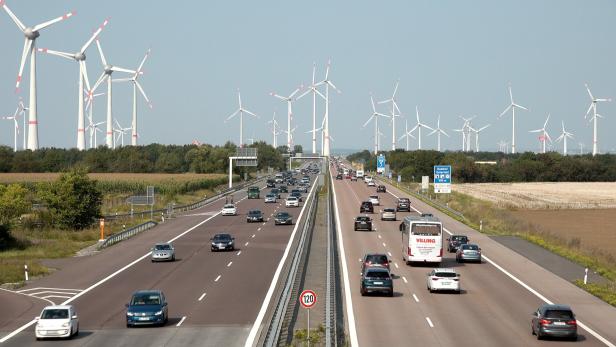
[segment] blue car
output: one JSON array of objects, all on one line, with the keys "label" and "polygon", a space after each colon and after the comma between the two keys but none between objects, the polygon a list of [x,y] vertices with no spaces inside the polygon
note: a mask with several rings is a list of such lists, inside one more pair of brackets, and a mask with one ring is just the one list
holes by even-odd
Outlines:
[{"label": "blue car", "polygon": [[130,327],[138,325],[155,325],[162,326],[166,324],[168,320],[168,305],[164,293],[159,290],[144,290],[133,293],[130,302],[126,306],[126,323],[127,327]]}]

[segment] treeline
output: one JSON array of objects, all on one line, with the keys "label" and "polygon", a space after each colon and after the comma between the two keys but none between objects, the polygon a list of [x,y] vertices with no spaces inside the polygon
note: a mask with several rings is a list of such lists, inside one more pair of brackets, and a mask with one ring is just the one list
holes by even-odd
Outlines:
[{"label": "treeline", "polygon": [[[235,155],[237,146],[228,141],[224,146],[200,145],[170,145],[152,144],[145,146],[129,146],[112,149],[102,146],[84,151],[73,149],[45,148],[35,151],[26,150],[14,152],[10,147],[0,145],[0,172],[4,173],[57,172],[62,172],[74,167],[82,167],[93,173],[183,173],[187,172],[202,173],[226,173],[228,169],[228,157]],[[282,155],[286,150],[286,146],[275,148],[263,142],[257,142],[247,147],[258,147],[258,170],[264,170],[271,167],[277,170],[285,168],[285,161]],[[235,168],[234,173],[253,172],[254,168]]]},{"label": "treeline", "polygon": [[[574,182],[597,181],[616,181],[616,155],[610,154],[604,154],[595,156],[587,155],[574,155],[564,156],[555,152],[540,154],[529,152],[509,154],[489,152],[469,153],[463,152],[413,151],[396,150],[382,153],[386,156],[386,161],[394,175],[401,175],[402,180],[419,182],[424,175],[433,177],[433,165],[451,165],[454,182],[461,183],[516,182]],[[347,159],[353,162],[364,163],[366,170],[376,171],[376,155],[366,150],[347,156]],[[477,161],[495,161],[497,165],[483,164],[478,164]]]}]

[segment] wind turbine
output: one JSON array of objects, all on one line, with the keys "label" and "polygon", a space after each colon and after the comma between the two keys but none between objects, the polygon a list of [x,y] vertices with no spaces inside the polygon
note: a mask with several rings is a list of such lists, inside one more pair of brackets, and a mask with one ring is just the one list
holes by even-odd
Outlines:
[{"label": "wind turbine", "polygon": [[57,56],[77,62],[79,65],[78,88],[78,116],[77,139],[77,150],[86,150],[85,137],[85,125],[84,102],[84,96],[83,92],[84,86],[84,80],[87,89],[90,90],[90,85],[87,72],[86,63],[85,64],[86,58],[85,52],[108,23],[108,18],[102,24],[76,53],[69,53],[46,49],[48,48],[39,48],[37,51]]},{"label": "wind turbine", "polygon": [[96,39],[97,46],[104,70],[92,89],[92,90],[96,90],[101,83],[105,80],[107,81],[107,106],[106,129],[106,147],[113,148],[113,132],[112,99],[112,76],[113,72],[123,72],[131,74],[135,74],[135,71],[108,64],[99,41],[100,40]]},{"label": "wind turbine", "polygon": [[416,129],[418,132],[418,138],[417,136],[418,142],[418,150],[421,150],[421,130],[422,128],[426,128],[431,130],[435,130],[429,126],[425,124],[420,122],[419,115],[418,106],[416,106],[416,118],[417,122],[415,126],[410,130],[411,133],[415,131]]},{"label": "wind turbine", "polygon": [[541,143],[542,141],[542,153],[546,153],[546,140],[552,141],[546,129],[550,116],[549,112],[542,128],[534,130],[529,131],[529,132],[534,133],[541,133],[540,138]]},{"label": "wind turbine", "polygon": [[441,152],[441,134],[445,134],[448,138],[449,136],[444,130],[440,128],[440,114],[438,115],[437,124],[437,128],[432,131],[432,132],[427,135],[430,136],[434,134],[437,134],[437,151]]},{"label": "wind turbine", "polygon": [[30,56],[30,76],[29,93],[30,95],[28,111],[29,115],[28,126],[28,139],[27,148],[31,150],[38,150],[38,129],[37,106],[36,69],[36,40],[40,35],[40,30],[44,29],[56,23],[67,19],[73,16],[75,12],[70,12],[60,17],[39,24],[32,27],[26,27],[13,12],[9,9],[4,0],[0,0],[0,4],[20,30],[24,34],[25,38],[19,70],[16,82],[16,91],[18,91],[21,83],[24,67],[26,63],[26,59]]},{"label": "wind turbine", "polygon": [[499,152],[508,153],[508,143],[506,141],[502,140],[498,142],[499,150]]},{"label": "wind turbine", "polygon": [[597,133],[597,117],[604,118],[597,113],[597,102],[611,102],[611,98],[595,98],[592,94],[587,83],[585,86],[591,99],[591,103],[589,107],[585,116],[585,120],[587,118],[591,110],[594,112],[590,120],[593,121],[593,146],[592,155],[594,156],[598,153],[597,142],[598,144]]},{"label": "wind turbine", "polygon": [[[26,149],[26,116],[25,111],[29,109],[25,107],[25,106],[21,97],[19,99],[18,105],[12,117],[3,117],[3,119],[8,120],[14,120],[16,129],[15,128],[16,134],[23,131],[23,145],[22,149]],[[18,120],[21,116],[23,125],[21,130],[19,129]],[[15,137],[14,142],[15,142],[14,147],[14,151],[17,151],[17,137]]]},{"label": "wind turbine", "polygon": [[[470,125],[468,126],[470,130],[470,131],[475,133],[475,152],[479,152],[479,133],[484,130],[490,126],[490,124],[489,124],[477,129],[475,129],[470,126]],[[470,151],[470,146],[469,149]]]},{"label": "wind turbine", "polygon": [[137,88],[147,103],[150,109],[153,107],[151,103],[138,80],[138,79],[143,73],[142,68],[149,55],[152,50],[148,49],[138,68],[135,72],[132,77],[119,79],[113,79],[113,82],[132,82],[133,86],[133,96],[132,117],[132,121],[130,129],[132,129],[131,136],[131,145],[136,146],[138,137],[137,126]]},{"label": "wind turbine", "polygon": [[280,133],[277,128],[278,128],[278,123],[276,119],[275,120],[276,114],[275,110],[272,118],[269,122],[268,120],[268,124],[272,124],[273,143],[273,147],[276,148],[277,148],[277,137]]},{"label": "wind turbine", "polygon": [[116,133],[116,137],[114,137],[114,149],[115,147],[116,142],[117,144],[118,139],[121,139],[121,146],[124,147],[124,135],[125,135],[127,131],[131,130],[131,127],[129,127],[125,128],[121,126],[117,119],[114,119],[115,124],[117,128],[114,128],[114,132]]},{"label": "wind turbine", "polygon": [[375,141],[374,146],[374,151],[375,155],[378,154],[379,148],[379,139],[378,134],[379,130],[378,123],[378,119],[379,117],[390,118],[387,115],[377,112],[375,106],[374,100],[372,95],[370,95],[371,103],[373,111],[373,112],[369,118],[364,124],[363,127],[367,126],[371,120],[374,120],[375,128],[375,133],[374,137]]},{"label": "wind turbine", "polygon": [[400,110],[397,104],[396,99],[396,94],[398,89],[399,83],[399,79],[395,82],[394,91],[391,98],[389,99],[378,102],[380,104],[390,103],[390,101],[392,105],[391,112],[392,134],[392,150],[396,150],[396,140],[395,121],[395,117],[400,117],[400,115],[396,113],[396,109],[399,113],[401,111]]},{"label": "wind turbine", "polygon": [[525,107],[515,103],[513,99],[512,93],[511,84],[509,84],[510,103],[506,108],[498,117],[499,119],[505,115],[511,108],[512,112],[512,142],[511,147],[512,149],[511,154],[515,154],[516,150],[515,139],[515,109],[517,108],[525,110],[529,110]]},{"label": "wind turbine", "polygon": [[[102,132],[98,127],[98,125],[104,124],[104,121],[97,123],[93,123],[93,107],[94,99],[99,96],[104,95],[104,93],[97,93],[95,94],[93,90],[84,91],[87,95],[88,101],[87,99],[86,109],[88,112],[88,125],[86,130],[89,130],[90,134],[89,138],[90,138],[89,144],[90,144],[89,148],[96,148],[97,146],[96,136],[96,132]],[[92,140],[94,135],[94,147]]]},{"label": "wind turbine", "polygon": [[331,87],[339,94],[342,92],[333,84],[329,78],[329,72],[331,65],[331,60],[328,60],[326,70],[325,79],[317,83],[315,86],[325,85],[325,104],[324,127],[322,135],[323,139],[322,151],[322,155],[328,157],[330,154],[330,144],[329,115],[329,87]]},{"label": "wind turbine", "polygon": [[[97,132],[102,132],[98,126],[103,124],[106,122],[104,121],[99,122],[95,124],[92,120],[92,118],[88,118],[89,122],[88,127],[87,127],[90,133],[90,139],[89,144],[90,142],[90,148],[96,148],[97,146]],[[94,143],[93,141],[94,138]]]},{"label": "wind turbine", "polygon": [[245,113],[252,116],[256,118],[258,118],[258,116],[250,111],[244,108],[242,104],[240,91],[238,87],[237,92],[238,90],[238,98],[239,108],[226,119],[225,122],[229,121],[231,119],[237,115],[239,112],[240,116],[240,137],[239,148],[243,147],[243,114]]},{"label": "wind turbine", "polygon": [[574,137],[572,133],[568,132],[565,130],[564,121],[562,121],[562,131],[561,135],[557,138],[556,139],[557,142],[563,141],[563,153],[566,157],[567,153],[567,138],[569,138],[573,139]]},{"label": "wind turbine", "polygon": [[18,110],[16,110],[13,116],[6,116],[1,118],[4,120],[12,120],[14,124],[14,152],[17,152],[17,137],[19,133],[19,123],[17,119],[18,115]]},{"label": "wind turbine", "polygon": [[313,97],[313,110],[312,127],[312,131],[310,131],[312,134],[312,153],[316,153],[316,131],[317,133],[316,126],[316,97],[317,93],[322,99],[326,100],[325,96],[317,89],[317,85],[315,83],[316,65],[317,64],[313,62],[312,84],[308,88],[308,89],[297,98],[298,100],[312,91]]},{"label": "wind turbine", "polygon": [[414,138],[416,137],[412,135],[412,131],[409,131],[408,128],[408,121],[409,120],[405,119],[405,133],[397,140],[399,141],[403,139],[404,138],[406,138],[406,151],[409,151],[410,149],[409,142],[410,138],[416,139]]},{"label": "wind turbine", "polygon": [[292,111],[292,103],[298,99],[294,98],[297,93],[304,87],[300,85],[300,87],[294,90],[289,96],[285,97],[275,93],[274,91],[269,94],[286,102],[287,104],[288,117],[287,118],[287,130],[283,132],[287,133],[287,141],[288,151],[291,152],[292,150],[292,135],[291,124],[293,116]]}]

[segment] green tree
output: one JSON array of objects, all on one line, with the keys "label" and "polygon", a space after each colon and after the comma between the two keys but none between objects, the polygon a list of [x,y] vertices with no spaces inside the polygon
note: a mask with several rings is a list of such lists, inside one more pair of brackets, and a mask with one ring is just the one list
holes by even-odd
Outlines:
[{"label": "green tree", "polygon": [[80,230],[90,226],[96,218],[100,217],[101,213],[102,198],[102,194],[96,185],[96,181],[89,178],[86,171],[82,169],[74,169],[61,175],[58,180],[49,184],[43,184],[39,185],[39,196],[46,205],[55,226],[64,229],[73,229]]},{"label": "green tree", "polygon": [[28,191],[21,184],[13,184],[6,186],[0,184],[0,225],[8,226],[13,219],[20,216],[25,213],[30,209],[30,205],[26,198]]}]

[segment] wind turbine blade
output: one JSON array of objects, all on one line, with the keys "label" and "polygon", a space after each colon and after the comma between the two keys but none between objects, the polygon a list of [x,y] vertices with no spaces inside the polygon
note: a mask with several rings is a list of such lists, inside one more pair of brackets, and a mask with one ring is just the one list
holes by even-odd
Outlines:
[{"label": "wind turbine blade", "polygon": [[93,87],[91,91],[94,92],[103,81],[107,75],[106,75],[104,71],[100,76],[97,81]]},{"label": "wind turbine blade", "polygon": [[108,23],[109,21],[109,19],[105,19],[101,26],[95,30],[93,34],[90,38],[82,47],[79,51],[83,54],[87,49],[94,41]]},{"label": "wind turbine blade", "polygon": [[392,117],[381,113],[375,112],[376,115],[386,118],[390,118]]},{"label": "wind turbine blade", "polygon": [[73,11],[64,15],[48,21],[37,25],[33,27],[32,31],[39,31],[47,27],[56,23],[67,19],[73,16],[76,13]]},{"label": "wind turbine blade", "polygon": [[521,109],[529,111],[527,110],[529,109],[525,107],[518,104],[513,104],[513,106]]},{"label": "wind turbine blade", "polygon": [[435,130],[435,129],[425,124],[421,123],[421,126],[430,130]]},{"label": "wind turbine blade", "polygon": [[151,49],[148,49],[137,70],[137,74],[141,72],[144,65],[144,64],[149,56]]},{"label": "wind turbine blade", "polygon": [[557,137],[555,141],[558,142],[559,142],[564,138],[565,134],[564,132],[563,134],[562,134],[558,137]]},{"label": "wind turbine blade", "polygon": [[511,103],[498,117],[499,118],[503,117],[510,109],[511,109],[512,105]]},{"label": "wind turbine blade", "polygon": [[545,132],[545,135],[549,142],[552,143],[552,140],[549,134],[550,133]]},{"label": "wind turbine blade", "polygon": [[245,109],[243,109],[243,113],[244,112],[256,118],[259,118],[256,114],[252,113],[252,112]]},{"label": "wind turbine blade", "polygon": [[129,82],[133,81],[133,78],[115,78],[111,80],[114,82]]},{"label": "wind turbine blade", "polygon": [[143,89],[139,82],[135,80],[134,82],[137,87],[139,90],[141,94],[144,98],[148,104],[150,108],[152,107],[150,103],[150,101]]},{"label": "wind turbine blade", "polygon": [[366,127],[374,117],[374,113],[363,125],[363,127]]},{"label": "wind turbine blade", "polygon": [[107,66],[108,65],[104,55],[103,51],[101,47],[100,42],[97,38],[96,41],[96,42],[100,57],[103,64],[103,65]]},{"label": "wind turbine blade", "polygon": [[512,92],[511,84],[509,84],[508,88],[511,102],[512,105],[514,103],[513,99]]},{"label": "wind turbine blade", "polygon": [[231,119],[237,115],[241,110],[242,109],[238,109],[226,119],[225,122]]},{"label": "wind turbine blade", "polygon": [[383,104],[393,101],[392,99],[386,99],[388,100],[378,101],[377,104]]},{"label": "wind turbine blade", "polygon": [[119,67],[115,66],[114,66],[110,69],[115,72],[123,72],[131,74],[135,74],[136,72],[136,71]]},{"label": "wind turbine blade", "polygon": [[593,107],[594,103],[590,102],[592,103],[590,104],[588,109],[585,115],[585,119],[588,116]]},{"label": "wind turbine blade", "polygon": [[314,88],[314,92],[318,95],[324,100],[328,99],[318,90],[319,89]]},{"label": "wind turbine blade", "polygon": [[484,130],[490,126],[490,124],[487,125],[477,130],[476,131],[476,132],[480,132]]},{"label": "wind turbine blade", "polygon": [[82,76],[84,79],[87,91],[88,90],[90,90],[90,84],[88,76],[87,69],[85,61],[81,60],[79,62],[82,72]]},{"label": "wind turbine blade", "polygon": [[296,98],[298,100],[302,98],[306,95],[310,93],[312,91],[313,91],[312,87],[310,87]]},{"label": "wind turbine blade", "polygon": [[441,129],[440,132],[445,135],[445,136],[450,137],[445,131]]},{"label": "wind turbine blade", "polygon": [[419,125],[419,124],[416,125],[408,132],[411,133],[418,129]]},{"label": "wind turbine blade", "polygon": [[610,98],[597,98],[599,99],[594,99],[598,102],[610,102],[613,100]]},{"label": "wind turbine blade", "polygon": [[399,137],[397,141],[400,141],[407,136],[409,135],[407,134],[403,134],[403,135]]},{"label": "wind turbine blade", "polygon": [[594,102],[594,98],[589,88],[588,84],[585,83],[585,86],[589,95],[592,101],[593,100]]},{"label": "wind turbine blade", "polygon": [[33,41],[32,41],[27,38],[25,38],[20,65],[16,82],[16,90],[18,90],[20,85],[26,60],[31,49],[33,45]]},{"label": "wind turbine blade", "polygon": [[417,123],[420,124],[419,114],[418,107],[416,104],[416,115]]},{"label": "wind turbine blade", "polygon": [[302,89],[303,89],[303,86],[302,86],[298,88],[294,91],[291,94],[288,98],[289,99],[293,99],[294,96]]},{"label": "wind turbine blade", "polygon": [[339,94],[343,93],[330,81],[326,82]]},{"label": "wind turbine blade", "polygon": [[548,113],[546,120],[544,123],[544,127],[543,128],[545,129],[548,123],[550,117],[550,113]]},{"label": "wind turbine blade", "polygon": [[0,1],[0,4],[8,14],[20,30],[23,32],[25,31],[26,27],[17,17],[8,7],[4,2],[5,1]]},{"label": "wind turbine blade", "polygon": [[531,130],[528,132],[535,133],[542,132],[545,130],[543,129],[537,129],[535,130]]},{"label": "wind turbine blade", "polygon": [[277,94],[273,92],[271,92],[270,95],[282,100],[287,101],[287,98]]},{"label": "wind turbine blade", "polygon": [[376,113],[375,103],[374,102],[372,94],[371,93],[370,97],[373,110],[373,113]]},{"label": "wind turbine blade", "polygon": [[42,53],[46,53],[52,55],[58,56],[64,58],[72,60],[74,60],[74,55],[69,53],[52,50],[50,50],[46,48],[38,48],[37,51]]},{"label": "wind turbine blade", "polygon": [[395,84],[394,91],[392,95],[392,100],[395,99],[395,96],[397,92],[400,80],[398,79]]},{"label": "wind turbine blade", "polygon": [[326,68],[325,80],[327,81],[328,79],[329,71],[331,64],[331,59],[328,59],[328,62]]},{"label": "wind turbine blade", "polygon": [[438,131],[436,130],[431,131],[433,132],[428,133],[427,137],[428,136],[430,136],[436,133]]}]

